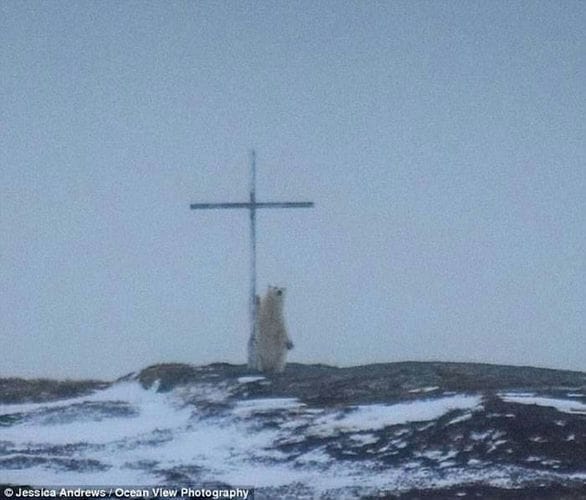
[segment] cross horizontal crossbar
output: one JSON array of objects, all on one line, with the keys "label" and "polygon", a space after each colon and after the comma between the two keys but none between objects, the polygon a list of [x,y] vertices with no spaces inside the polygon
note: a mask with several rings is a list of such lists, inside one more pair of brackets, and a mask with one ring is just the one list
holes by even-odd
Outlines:
[{"label": "cross horizontal crossbar", "polygon": [[238,202],[234,203],[195,203],[190,205],[190,209],[222,209],[245,208],[249,209],[256,208],[254,209],[267,208],[309,208],[314,206],[314,202],[253,202],[255,203],[247,202]]}]

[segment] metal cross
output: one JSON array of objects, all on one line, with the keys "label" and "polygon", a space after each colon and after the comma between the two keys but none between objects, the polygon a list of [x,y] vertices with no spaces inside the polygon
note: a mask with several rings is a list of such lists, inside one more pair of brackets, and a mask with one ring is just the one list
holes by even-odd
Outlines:
[{"label": "metal cross", "polygon": [[248,202],[225,203],[191,203],[190,209],[231,209],[244,208],[249,210],[250,222],[250,242],[251,246],[250,277],[250,338],[249,342],[252,342],[255,337],[256,331],[256,316],[257,312],[256,299],[256,210],[263,208],[309,208],[314,206],[314,202],[256,202],[256,156],[254,151],[252,151],[250,165],[250,198]]}]

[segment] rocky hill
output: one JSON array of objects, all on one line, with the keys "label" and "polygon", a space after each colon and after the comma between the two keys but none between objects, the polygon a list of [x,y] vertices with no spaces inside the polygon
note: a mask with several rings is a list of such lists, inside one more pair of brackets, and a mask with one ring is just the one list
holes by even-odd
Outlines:
[{"label": "rocky hill", "polygon": [[255,499],[308,498],[394,498],[403,499],[486,498],[569,499],[586,498],[586,373],[532,368],[459,363],[405,362],[342,368],[320,365],[289,364],[284,375],[264,376],[249,372],[244,366],[224,364],[193,366],[177,364],[155,365],[112,382],[69,382],[10,379],[0,380],[0,483],[36,485],[226,485],[255,488]]}]

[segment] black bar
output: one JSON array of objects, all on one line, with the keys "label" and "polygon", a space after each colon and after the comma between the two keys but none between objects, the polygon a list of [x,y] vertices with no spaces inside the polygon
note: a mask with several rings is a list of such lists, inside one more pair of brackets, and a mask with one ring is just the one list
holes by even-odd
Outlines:
[{"label": "black bar", "polygon": [[[253,206],[250,202],[237,202],[235,203],[195,203],[190,205],[190,209],[222,209],[245,208],[249,209]],[[254,205],[254,209],[267,208],[309,208],[314,206],[314,202],[256,202]]]}]

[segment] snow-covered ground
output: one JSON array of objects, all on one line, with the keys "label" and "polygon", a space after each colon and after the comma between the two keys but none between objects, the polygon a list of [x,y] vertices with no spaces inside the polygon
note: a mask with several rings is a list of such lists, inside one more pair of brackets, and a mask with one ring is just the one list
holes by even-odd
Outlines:
[{"label": "snow-covered ground", "polygon": [[[87,396],[44,403],[0,405],[0,475],[5,483],[44,485],[140,485],[169,484],[170,478],[192,484],[218,482],[235,486],[251,486],[270,497],[270,492],[304,492],[316,498],[354,498],[358,495],[385,490],[398,491],[416,488],[435,488],[479,482],[501,486],[514,486],[519,478],[562,478],[586,482],[586,469],[563,473],[555,468],[528,469],[526,464],[543,463],[546,458],[532,455],[522,464],[500,463],[490,458],[492,453],[505,453],[510,445],[506,431],[479,428],[473,432],[462,427],[481,417],[486,419],[485,398],[480,394],[445,394],[437,387],[408,391],[413,399],[395,402],[338,406],[310,405],[292,397],[252,398],[231,398],[249,384],[270,384],[269,380],[256,376],[235,378],[228,381],[185,385],[165,393],[143,388],[136,379],[120,382]],[[563,399],[540,397],[532,393],[503,392],[498,395],[503,403],[541,405],[574,415],[586,415],[586,405],[570,397]],[[446,428],[452,433],[446,441],[438,441]],[[576,439],[576,431],[567,435],[568,443]]]},{"label": "snow-covered ground", "polygon": [[[548,397],[540,397],[533,393],[500,393],[499,396],[503,401],[530,405],[534,405],[554,408],[560,412],[572,413],[586,415],[586,404],[569,399],[564,399]],[[565,398],[583,397],[585,395],[578,393],[568,393]]]}]

